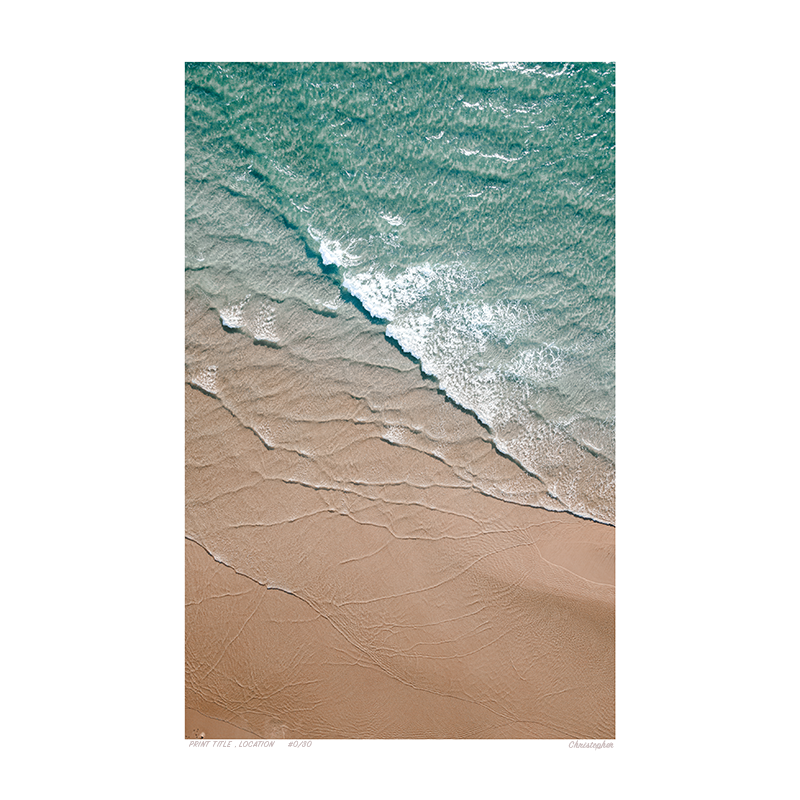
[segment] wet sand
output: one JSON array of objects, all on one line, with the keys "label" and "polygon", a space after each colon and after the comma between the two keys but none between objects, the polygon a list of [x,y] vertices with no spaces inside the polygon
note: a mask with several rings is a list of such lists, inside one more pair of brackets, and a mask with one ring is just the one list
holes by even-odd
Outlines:
[{"label": "wet sand", "polygon": [[[614,527],[506,499],[527,497],[538,491],[534,480],[494,450],[479,423],[450,404],[392,349],[375,380],[370,381],[366,365],[345,387],[329,360],[300,358],[290,348],[258,347],[244,335],[223,331],[218,316],[187,306],[190,360],[186,391],[187,439],[186,502],[186,736],[284,738],[612,738],[614,734]],[[387,437],[387,418],[396,432]]]}]

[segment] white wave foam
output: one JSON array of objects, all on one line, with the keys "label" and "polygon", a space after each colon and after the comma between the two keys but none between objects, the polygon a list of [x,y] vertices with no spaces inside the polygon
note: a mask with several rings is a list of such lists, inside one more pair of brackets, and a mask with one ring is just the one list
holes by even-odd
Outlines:
[{"label": "white wave foam", "polygon": [[273,305],[265,301],[262,301],[253,307],[248,307],[246,315],[247,321],[247,328],[255,340],[260,341],[264,341],[277,342],[279,338],[275,329],[276,316],[277,310]]},{"label": "white wave foam", "polygon": [[563,372],[563,358],[558,347],[550,343],[534,350],[527,350],[515,358],[509,365],[508,370],[509,374],[523,379],[528,382],[538,384],[555,381]]},{"label": "white wave foam", "polygon": [[267,447],[272,448],[274,447],[274,441],[271,430],[268,425],[262,423],[255,425],[254,429],[256,433],[261,439]]},{"label": "white wave foam", "polygon": [[[515,157],[505,156],[499,153],[486,154],[478,150],[468,150],[460,147],[459,152],[467,156],[472,156],[477,155],[483,158],[488,158],[497,159],[509,163],[515,162],[520,160],[525,156]],[[525,155],[527,155],[526,151]]]},{"label": "white wave foam", "polygon": [[244,308],[250,296],[249,293],[243,300],[220,310],[219,312],[222,323],[228,328],[237,329],[241,327],[244,320]]},{"label": "white wave foam", "polygon": [[396,341],[404,351],[409,353],[420,360],[424,371],[430,374],[435,374],[428,349],[428,343],[431,338],[434,322],[433,318],[423,314],[404,319],[402,323],[393,323],[388,325],[386,331],[387,335]]},{"label": "white wave foam", "polygon": [[209,365],[200,368],[190,377],[189,382],[193,385],[206,391],[211,394],[217,395],[217,365]]},{"label": "white wave foam", "polygon": [[378,270],[371,268],[365,272],[346,277],[343,282],[344,288],[358,298],[372,316],[392,320],[395,316],[397,310],[408,308],[428,293],[428,289],[437,277],[436,271],[428,264],[409,268],[395,279]]},{"label": "white wave foam", "polygon": [[334,264],[340,267],[341,263],[341,252],[335,249],[325,242],[322,242],[320,248],[320,254],[325,265],[329,265]]},{"label": "white wave foam", "polygon": [[399,426],[389,426],[382,434],[381,438],[386,441],[397,445],[407,444],[409,440],[408,432],[406,428]]},{"label": "white wave foam", "polygon": [[548,73],[543,71],[542,65],[538,64],[531,67],[525,67],[521,62],[504,62],[500,63],[486,62],[475,62],[474,65],[488,71],[493,71],[497,70],[514,72],[526,75],[534,75],[538,74],[544,77],[550,78],[562,76],[570,66],[569,62],[564,64],[559,72]]},{"label": "white wave foam", "polygon": [[244,331],[258,341],[266,341],[277,342],[278,338],[275,326],[277,310],[274,305],[263,299],[259,300],[254,299],[248,294],[244,299],[224,308],[219,311],[221,321],[226,328]]},{"label": "white wave foam", "polygon": [[325,266],[334,265],[338,267],[354,266],[357,265],[360,259],[349,252],[347,247],[343,245],[340,241],[328,237],[320,231],[309,226],[308,233],[320,244],[320,255]]}]

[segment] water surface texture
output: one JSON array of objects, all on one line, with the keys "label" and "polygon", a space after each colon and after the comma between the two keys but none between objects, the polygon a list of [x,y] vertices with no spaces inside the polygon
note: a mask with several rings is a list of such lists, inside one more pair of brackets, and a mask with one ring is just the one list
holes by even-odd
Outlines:
[{"label": "water surface texture", "polygon": [[[608,522],[614,521],[614,146],[615,74],[611,64],[191,64],[186,65],[186,292],[219,314],[220,330],[284,352],[301,373],[305,363],[338,392],[351,420],[369,423],[384,441],[433,455],[463,481],[492,496]],[[323,464],[324,454],[304,452],[305,425],[329,425],[334,442],[337,420],[320,409],[292,410],[287,400],[278,416],[264,402],[271,389],[236,379],[236,363],[210,363],[203,343],[190,337],[187,346],[188,383],[219,399],[271,448],[284,448]],[[347,477],[330,464],[314,476],[315,485],[335,486]],[[426,407],[423,392],[446,399],[447,415]],[[495,454],[492,468],[481,454],[489,447]],[[498,453],[506,458],[509,473],[496,466]],[[451,415],[472,417],[465,427]]]}]

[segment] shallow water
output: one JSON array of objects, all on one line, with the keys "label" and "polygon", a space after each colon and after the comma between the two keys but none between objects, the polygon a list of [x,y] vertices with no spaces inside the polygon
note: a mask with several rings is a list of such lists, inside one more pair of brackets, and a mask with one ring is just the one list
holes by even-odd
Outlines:
[{"label": "shallow water", "polygon": [[[515,502],[565,511],[607,522],[614,520],[614,65],[381,64],[187,64],[186,75],[187,378],[191,384],[218,398],[271,448],[302,455],[313,486],[342,485],[348,478],[340,437],[337,420],[359,421],[366,436],[436,456],[455,481]],[[320,425],[330,432],[331,453],[318,453]],[[220,324],[208,329],[203,312],[211,307]]]}]

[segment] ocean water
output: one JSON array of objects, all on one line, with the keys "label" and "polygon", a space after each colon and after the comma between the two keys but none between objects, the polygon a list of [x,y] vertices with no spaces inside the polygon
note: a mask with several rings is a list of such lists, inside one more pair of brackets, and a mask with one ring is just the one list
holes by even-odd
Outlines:
[{"label": "ocean water", "polygon": [[[213,310],[224,333],[285,352],[298,364],[308,364],[354,407],[352,419],[373,426],[386,442],[432,454],[460,477],[488,494],[607,522],[614,522],[615,73],[613,64],[460,63],[456,64],[191,64],[186,65],[186,281],[193,308]],[[219,399],[270,446],[302,452],[309,423],[335,424],[309,409],[270,411],[271,386],[243,379],[242,357],[211,352],[208,338],[187,336],[187,381]],[[478,444],[502,455],[513,475],[485,465]],[[447,413],[432,411],[423,396],[446,397]],[[316,481],[344,481],[332,467],[321,471]]]}]

